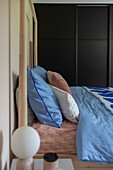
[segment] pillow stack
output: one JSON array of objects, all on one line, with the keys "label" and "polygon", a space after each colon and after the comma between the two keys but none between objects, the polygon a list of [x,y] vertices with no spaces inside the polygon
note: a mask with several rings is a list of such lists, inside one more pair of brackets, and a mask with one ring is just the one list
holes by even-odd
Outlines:
[{"label": "pillow stack", "polygon": [[[70,89],[67,83],[61,75],[55,72],[49,71],[48,72],[43,68],[39,66],[35,66],[35,68],[33,69],[28,68],[27,71],[27,86],[28,84],[27,91],[29,103],[38,120],[42,123],[48,125],[60,128],[62,123],[62,113],[65,118],[74,123],[77,123],[77,120],[79,116],[79,111],[76,103],[72,96],[71,90]],[[49,83],[49,84],[46,83],[50,82]]]}]

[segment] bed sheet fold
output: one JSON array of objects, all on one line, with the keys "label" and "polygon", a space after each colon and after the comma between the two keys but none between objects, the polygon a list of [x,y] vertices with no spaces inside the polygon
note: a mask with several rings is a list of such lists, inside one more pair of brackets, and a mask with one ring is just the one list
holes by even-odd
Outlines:
[{"label": "bed sheet fold", "polygon": [[113,164],[113,116],[110,111],[106,110],[106,109],[102,104],[100,100],[90,93],[83,87],[71,87],[71,91],[74,98],[77,103],[80,113],[77,131],[76,135],[77,153],[79,160],[91,162],[94,162],[108,164]]}]

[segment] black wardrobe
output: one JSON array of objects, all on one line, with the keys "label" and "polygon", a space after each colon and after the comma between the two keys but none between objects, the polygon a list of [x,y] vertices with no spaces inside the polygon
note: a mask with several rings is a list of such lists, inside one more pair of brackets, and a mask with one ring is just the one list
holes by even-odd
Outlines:
[{"label": "black wardrobe", "polygon": [[110,5],[62,5],[40,4],[36,4],[35,7],[37,15],[38,21],[38,57],[39,65],[43,66],[45,69],[58,72],[65,78],[70,86],[80,85],[81,86],[113,86],[113,7]]}]

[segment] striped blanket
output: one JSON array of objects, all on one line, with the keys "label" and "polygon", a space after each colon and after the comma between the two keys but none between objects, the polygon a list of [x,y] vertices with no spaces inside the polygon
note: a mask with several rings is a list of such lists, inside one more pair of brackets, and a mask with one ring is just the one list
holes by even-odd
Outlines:
[{"label": "striped blanket", "polygon": [[113,87],[100,87],[102,88],[96,87],[83,87],[87,90],[100,100],[104,107],[113,114]]}]

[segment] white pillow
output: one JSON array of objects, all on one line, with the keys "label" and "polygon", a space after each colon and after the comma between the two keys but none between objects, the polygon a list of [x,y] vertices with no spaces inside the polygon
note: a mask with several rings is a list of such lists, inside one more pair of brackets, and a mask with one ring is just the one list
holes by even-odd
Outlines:
[{"label": "white pillow", "polygon": [[57,99],[63,115],[65,118],[74,123],[77,123],[77,120],[79,116],[79,110],[77,105],[73,97],[67,92],[55,87],[55,86],[48,85],[51,87],[51,88]]}]

